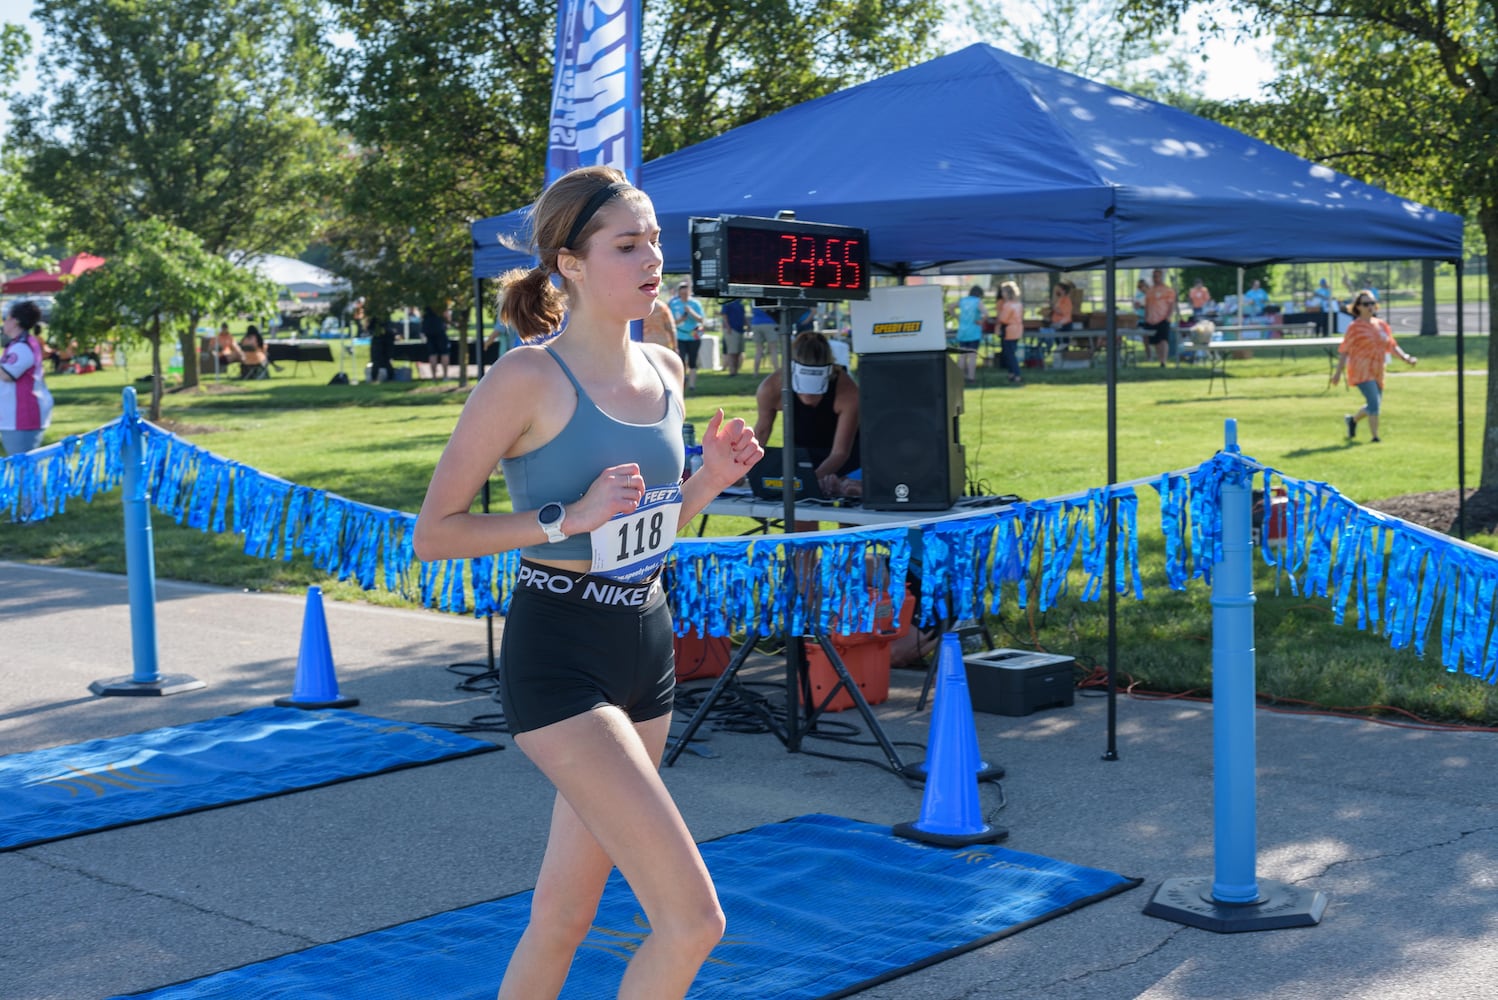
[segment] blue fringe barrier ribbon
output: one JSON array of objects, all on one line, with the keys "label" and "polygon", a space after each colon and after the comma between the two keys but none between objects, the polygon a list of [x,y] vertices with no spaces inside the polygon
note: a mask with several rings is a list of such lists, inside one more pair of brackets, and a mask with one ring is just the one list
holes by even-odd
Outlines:
[{"label": "blue fringe barrier ribbon", "polygon": [[[1109,511],[1117,510],[1117,557],[1112,570],[1117,591],[1144,599],[1138,555],[1137,496],[1130,485],[1115,485],[1070,497],[1019,503],[1003,510],[886,527],[780,536],[677,540],[663,570],[680,634],[725,635],[753,628],[761,634],[871,631],[881,606],[899,605],[911,563],[921,566],[917,621],[924,625],[1000,612],[1007,587],[1019,605],[1047,610],[1069,592],[1076,571],[1082,600],[1096,600],[1104,590]],[[284,561],[302,553],[323,573],[454,613],[505,614],[514,590],[518,553],[420,564],[410,548],[415,517],[288,482],[208,452],[143,420],[120,418],[97,429],[0,462],[0,513],[17,522],[38,522],[65,512],[70,499],[86,502],[121,485],[125,436],[142,435],[152,503],[178,523],[206,532],[239,534],[247,555]],[[1149,483],[1159,495],[1166,586],[1180,590],[1196,577],[1208,581],[1221,552],[1220,486],[1259,481],[1263,498],[1284,491],[1284,537],[1261,531],[1260,557],[1294,593],[1328,598],[1336,623],[1345,624],[1350,608],[1359,629],[1380,628],[1392,646],[1424,656],[1433,628],[1438,628],[1441,664],[1498,684],[1498,557],[1484,550],[1357,505],[1328,484],[1284,476],[1233,449],[1191,469],[1161,475]]]}]

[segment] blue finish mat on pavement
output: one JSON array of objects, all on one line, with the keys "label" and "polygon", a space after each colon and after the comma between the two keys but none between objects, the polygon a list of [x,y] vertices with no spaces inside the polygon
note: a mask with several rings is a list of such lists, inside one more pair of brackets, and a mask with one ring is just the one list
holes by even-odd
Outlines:
[{"label": "blue finish mat on pavement", "polygon": [[[727,931],[687,996],[692,1000],[774,997],[779,1000],[833,1000],[919,969],[1136,886],[1140,880],[998,847],[938,848],[896,838],[888,828],[825,815],[810,815],[746,831],[700,845],[727,917]],[[428,917],[133,996],[153,1000],[400,1000],[418,996],[460,1000],[493,998],[511,950],[527,922],[531,893],[527,892]],[[633,894],[615,871],[561,996],[565,1000],[589,1000],[614,994],[626,963],[649,931]]]},{"label": "blue finish mat on pavement", "polygon": [[311,788],[388,771],[499,749],[497,745],[437,728],[377,718],[346,711],[268,707],[208,720],[123,736],[0,756],[0,852],[74,836]]}]

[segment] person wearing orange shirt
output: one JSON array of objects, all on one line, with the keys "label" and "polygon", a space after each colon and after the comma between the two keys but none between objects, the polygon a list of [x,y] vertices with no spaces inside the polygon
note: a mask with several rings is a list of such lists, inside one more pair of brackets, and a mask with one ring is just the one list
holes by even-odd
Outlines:
[{"label": "person wearing orange shirt", "polygon": [[1152,283],[1146,291],[1145,312],[1143,327],[1151,332],[1147,338],[1147,343],[1154,346],[1160,366],[1165,368],[1168,351],[1173,347],[1171,343],[1174,317],[1177,301],[1176,291],[1164,282],[1163,271],[1157,268],[1152,274]]},{"label": "person wearing orange shirt", "polygon": [[1017,285],[1010,280],[1000,285],[1000,299],[996,319],[1001,335],[1001,364],[1009,373],[1008,382],[1015,385],[1022,385],[1018,356],[1018,346],[1023,334],[1023,309]]},{"label": "person wearing orange shirt", "polygon": [[1387,355],[1394,354],[1413,367],[1418,359],[1404,352],[1395,341],[1389,323],[1377,317],[1378,303],[1372,292],[1365,289],[1356,294],[1352,307],[1354,319],[1345,333],[1339,348],[1338,366],[1329,379],[1335,386],[1345,370],[1348,384],[1362,391],[1366,404],[1354,414],[1348,414],[1344,417],[1348,439],[1356,437],[1357,423],[1367,417],[1372,442],[1379,442],[1379,418]]},{"label": "person wearing orange shirt", "polygon": [[1196,321],[1213,301],[1212,293],[1205,285],[1203,279],[1197,277],[1188,293],[1188,297],[1192,310],[1192,319]]},{"label": "person wearing orange shirt", "polygon": [[1060,331],[1073,329],[1073,303],[1070,284],[1064,281],[1057,284],[1053,289],[1049,316],[1050,324],[1053,330]]}]

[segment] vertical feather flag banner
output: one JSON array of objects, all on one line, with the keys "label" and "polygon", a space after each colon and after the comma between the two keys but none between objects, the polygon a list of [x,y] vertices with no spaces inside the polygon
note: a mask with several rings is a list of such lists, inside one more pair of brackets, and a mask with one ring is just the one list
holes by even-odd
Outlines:
[{"label": "vertical feather flag banner", "polygon": [[606,165],[621,169],[633,184],[638,184],[642,139],[641,56],[641,0],[559,0],[555,66],[546,175],[547,186],[569,171],[585,166]]}]

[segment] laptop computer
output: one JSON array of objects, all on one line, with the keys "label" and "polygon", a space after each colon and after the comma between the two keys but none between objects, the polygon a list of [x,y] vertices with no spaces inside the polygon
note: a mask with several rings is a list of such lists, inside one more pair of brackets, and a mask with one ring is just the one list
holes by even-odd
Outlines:
[{"label": "laptop computer", "polygon": [[[780,447],[766,447],[764,456],[747,475],[751,491],[756,498],[767,500],[782,500],[784,484],[783,471],[783,453]],[[816,466],[807,449],[797,448],[795,458],[794,496],[796,500],[823,500],[827,498],[821,489],[815,473]]]}]

